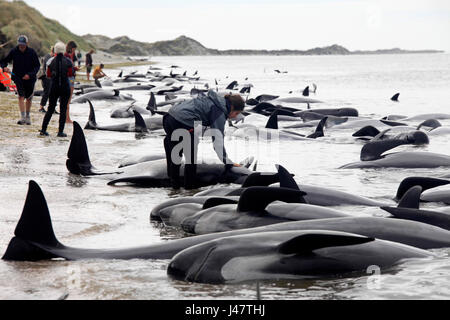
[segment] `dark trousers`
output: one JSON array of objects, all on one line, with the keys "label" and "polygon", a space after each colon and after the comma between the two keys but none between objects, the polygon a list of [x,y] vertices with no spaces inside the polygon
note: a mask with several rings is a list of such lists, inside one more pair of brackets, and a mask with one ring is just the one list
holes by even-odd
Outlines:
[{"label": "dark trousers", "polygon": [[[167,113],[163,118],[163,127],[166,133],[166,137],[164,139],[164,146],[166,155],[167,167],[167,173],[172,182],[172,186],[179,185],[180,181],[180,164],[174,163],[178,160],[172,158],[172,151],[178,144],[183,142],[181,137],[179,141],[172,141],[171,138],[174,131],[178,129],[184,129],[189,133],[190,145],[190,150],[184,150],[189,154],[185,154],[184,181],[184,187],[187,189],[191,189],[196,187],[196,162],[197,158],[196,153],[196,141],[193,128],[191,128],[180,122]],[[180,148],[179,157],[180,160],[183,155],[183,148]]]},{"label": "dark trousers", "polygon": [[67,85],[59,86],[52,83],[49,95],[49,105],[46,113],[43,120],[42,127],[42,131],[46,131],[49,123],[53,114],[55,110],[58,99],[59,97],[60,103],[59,128],[58,132],[63,133],[64,129],[66,118],[67,105],[69,100],[70,94],[70,87],[67,81]]},{"label": "dark trousers", "polygon": [[46,104],[48,100],[50,91],[51,83],[51,79],[45,77],[41,79],[43,90],[42,98],[41,99],[40,106],[44,107]]}]

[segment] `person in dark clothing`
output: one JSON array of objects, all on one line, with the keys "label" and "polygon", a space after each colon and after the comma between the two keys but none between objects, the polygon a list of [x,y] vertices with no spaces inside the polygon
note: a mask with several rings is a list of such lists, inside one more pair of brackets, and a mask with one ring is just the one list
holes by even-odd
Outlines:
[{"label": "person in dark clothing", "polygon": [[[197,124],[217,130],[213,135],[213,143],[214,149],[220,160],[226,165],[241,166],[233,162],[228,157],[224,145],[224,127],[227,120],[236,118],[244,108],[245,102],[239,94],[235,95],[218,96],[215,91],[210,90],[207,95],[182,102],[173,106],[163,118],[163,126],[166,133],[164,140],[164,147],[166,155],[167,167],[167,173],[171,181],[172,188],[178,189],[180,186],[180,174],[181,158],[185,152],[184,183],[185,189],[192,189],[196,187],[195,180],[196,175],[197,145],[198,138],[194,133],[194,128]],[[180,135],[183,143],[178,154],[174,154],[174,150],[180,142]],[[174,131],[181,129],[185,131],[177,131],[175,136]],[[187,148],[187,143],[191,144]],[[184,141],[185,138],[190,141]]]},{"label": "person in dark clothing", "polygon": [[92,55],[94,52],[95,51],[91,49],[86,55],[85,57],[86,73],[87,77],[87,81],[90,81],[90,74],[92,69],[93,63]]},{"label": "person in dark clothing", "polygon": [[75,82],[75,74],[78,69],[79,68],[75,67],[75,63],[77,59],[75,52],[77,45],[74,41],[69,41],[66,46],[66,51],[64,55],[64,56],[68,58],[72,61],[73,65],[73,75],[69,77],[70,91],[70,95],[67,106],[66,113],[66,123],[72,123],[72,121],[70,118],[70,105],[73,94]]},{"label": "person in dark clothing", "polygon": [[8,63],[12,61],[13,63],[12,78],[16,85],[19,98],[19,109],[21,114],[21,118],[17,123],[21,125],[25,124],[29,125],[31,124],[30,113],[36,79],[36,75],[40,68],[40,64],[39,59],[36,53],[32,48],[28,47],[28,39],[25,35],[18,36],[17,47],[13,48],[5,58],[0,61],[0,67],[2,67],[5,72],[10,72],[9,68],[7,68]]},{"label": "person in dark clothing", "polygon": [[73,64],[71,60],[64,56],[65,47],[64,43],[58,42],[54,48],[56,56],[50,59],[47,64],[47,77],[51,78],[51,87],[49,97],[49,104],[48,109],[44,117],[41,130],[39,135],[48,136],[47,128],[56,106],[58,98],[60,99],[60,106],[59,127],[57,137],[66,137],[64,130],[66,119],[66,112],[70,94],[70,90],[69,77],[73,76]]},{"label": "person in dark clothing", "polygon": [[51,79],[47,78],[46,74],[47,68],[47,63],[50,59],[50,58],[54,56],[54,49],[52,46],[51,51],[51,53],[46,54],[42,59],[42,66],[41,64],[42,74],[37,78],[41,80],[41,82],[43,89],[43,93],[41,99],[40,105],[39,112],[46,112],[45,108],[44,108],[47,103],[49,95],[51,82]]},{"label": "person in dark clothing", "polygon": [[81,61],[82,55],[80,51],[79,50],[77,54],[76,55],[76,56],[78,63],[78,68],[82,67],[81,66]]}]

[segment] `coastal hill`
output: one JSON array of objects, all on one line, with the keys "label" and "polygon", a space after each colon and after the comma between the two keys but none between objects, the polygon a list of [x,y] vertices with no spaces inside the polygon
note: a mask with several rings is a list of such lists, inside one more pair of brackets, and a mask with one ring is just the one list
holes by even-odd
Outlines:
[{"label": "coastal hill", "polygon": [[[29,6],[24,1],[10,1],[0,0],[0,45],[6,43],[2,51],[7,51],[16,45],[17,35],[24,34],[28,36],[31,47],[35,49],[39,55],[43,55],[49,52],[50,48],[59,40],[66,43],[70,40],[74,40],[77,44],[79,48],[85,51],[90,49],[92,46],[81,37],[74,34],[55,20],[49,19],[45,17],[37,10]],[[3,52],[0,52],[0,56],[3,56]]]},{"label": "coastal hill", "polygon": [[59,40],[66,43],[70,40],[74,40],[82,51],[87,51],[91,48],[111,54],[124,56],[150,56],[173,55],[339,55],[362,54],[424,53],[443,52],[434,50],[416,51],[407,51],[396,48],[387,50],[367,51],[351,51],[337,44],[325,47],[315,48],[303,51],[299,50],[222,50],[207,48],[197,41],[184,35],[172,40],[149,43],[136,41],[126,36],[111,38],[101,35],[90,35],[78,36],[63,26],[57,21],[45,17],[37,10],[29,6],[24,1],[10,1],[0,0],[0,45],[7,43],[0,51],[0,58],[9,49],[16,45],[16,39],[19,34],[26,34],[29,38],[30,44],[41,56],[48,52],[51,46]]},{"label": "coastal hill", "polygon": [[111,39],[105,36],[88,34],[82,37],[87,41],[100,50],[113,54],[137,56],[183,55],[340,55],[363,54],[389,54],[412,53],[434,53],[443,51],[431,50],[409,51],[396,48],[390,49],[371,51],[351,51],[337,44],[325,47],[319,47],[303,51],[301,50],[241,50],[220,50],[207,48],[197,41],[184,35],[172,40],[160,41],[152,43],[140,42],[133,40],[126,36],[119,37]]}]

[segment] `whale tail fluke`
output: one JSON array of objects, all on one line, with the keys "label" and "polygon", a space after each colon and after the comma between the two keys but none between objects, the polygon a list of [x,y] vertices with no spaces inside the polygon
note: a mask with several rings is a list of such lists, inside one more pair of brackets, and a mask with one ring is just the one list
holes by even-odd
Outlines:
[{"label": "whale tail fluke", "polygon": [[394,94],[391,98],[392,101],[398,102],[398,100],[400,93],[395,93],[397,94]]},{"label": "whale tail fluke", "polygon": [[45,259],[55,258],[56,256],[42,249],[38,245],[49,247],[63,247],[56,238],[54,233],[50,216],[46,200],[38,184],[34,181],[30,179],[26,201],[21,216],[14,232],[15,237],[12,238],[2,259],[6,260],[29,261],[35,261]]}]

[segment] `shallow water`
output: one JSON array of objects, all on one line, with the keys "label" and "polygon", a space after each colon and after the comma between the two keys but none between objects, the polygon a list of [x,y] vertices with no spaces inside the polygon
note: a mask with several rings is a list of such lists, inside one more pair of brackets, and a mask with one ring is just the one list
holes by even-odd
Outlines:
[{"label": "shallow water", "polygon": [[[43,116],[35,112],[33,116],[33,127],[27,128],[3,121],[0,130],[0,218],[0,250],[4,253],[22,210],[30,178],[39,183],[46,197],[57,238],[65,245],[90,248],[115,248],[151,244],[182,236],[182,232],[165,229],[160,224],[148,222],[152,207],[168,198],[192,194],[186,191],[174,192],[168,189],[153,189],[107,186],[105,178],[84,178],[70,175],[64,165],[72,128],[71,124],[67,126],[68,139],[55,138],[57,117],[53,118],[49,138],[39,138],[36,131]],[[196,71],[214,87],[214,79],[225,85],[233,80],[254,85],[251,96],[264,93],[286,96],[293,89],[298,96],[306,85],[317,84],[317,93],[310,96],[326,102],[319,107],[356,107],[362,115],[377,119],[390,114],[450,113],[450,54],[412,54],[403,55],[280,57],[157,57],[158,66],[181,65],[180,73],[187,69],[189,75]],[[169,260],[136,260],[127,261],[114,260],[17,262],[0,261],[0,299],[55,299],[68,292],[70,299],[256,299],[256,283],[233,285],[210,285],[186,283],[169,279],[165,271]],[[250,155],[258,158],[258,171],[275,171],[274,164],[279,163],[295,174],[297,180],[305,183],[335,188],[380,200],[391,201],[401,180],[412,175],[438,176],[449,172],[448,168],[422,169],[338,169],[341,165],[358,160],[362,144],[354,142],[351,136],[354,130],[331,130],[326,130],[325,137],[316,141],[282,141],[278,143],[256,143],[228,137],[226,143],[231,159],[239,161]],[[448,299],[450,295],[450,249],[437,249],[437,258],[407,261],[379,275],[362,274],[334,279],[270,282],[261,282],[261,295],[264,299]],[[113,169],[125,156],[164,152],[160,135],[153,134],[143,139],[136,139],[134,133],[125,133],[85,130],[91,162],[99,169]],[[98,124],[112,124],[131,120],[109,118],[110,110],[127,102],[94,102]],[[423,147],[402,147],[398,149],[438,152],[449,155],[449,136],[430,137],[430,145]],[[87,104],[72,104],[71,109],[72,118],[84,126],[88,113]],[[345,207],[339,209],[355,215],[384,215],[378,208]],[[206,139],[200,146],[201,154],[207,157],[216,157]],[[146,105],[148,97],[144,92],[132,92],[139,103]],[[10,114],[17,109],[15,100],[1,92],[0,99],[11,102]],[[390,96],[400,91],[400,103],[390,102]],[[145,73],[146,66],[123,68]],[[443,207],[443,204],[425,204],[425,208]],[[273,69],[288,70],[287,74],[276,74]],[[110,75],[118,74],[121,70],[108,70]],[[450,125],[450,120],[440,120],[443,125]]]}]

